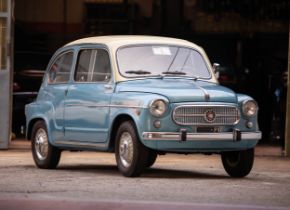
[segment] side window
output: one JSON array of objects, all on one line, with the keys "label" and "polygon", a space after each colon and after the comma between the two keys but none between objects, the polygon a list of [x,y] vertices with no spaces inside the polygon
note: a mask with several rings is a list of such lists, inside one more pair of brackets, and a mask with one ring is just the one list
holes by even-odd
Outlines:
[{"label": "side window", "polygon": [[92,51],[93,50],[82,50],[79,52],[78,59],[76,69],[75,77],[74,78],[76,82],[83,82],[90,81],[89,74],[90,74],[89,69],[90,71],[90,62]]},{"label": "side window", "polygon": [[101,49],[97,51],[94,64],[93,74],[92,81],[102,82],[104,81],[106,82],[110,80],[111,78],[111,68],[109,56],[107,51]]},{"label": "side window", "polygon": [[50,68],[48,77],[48,81],[50,84],[57,83],[64,83],[69,81],[70,73],[71,68],[73,59],[73,52],[67,52],[67,53],[60,55],[60,57],[52,64]]},{"label": "side window", "polygon": [[76,82],[105,82],[110,80],[111,78],[111,72],[109,56],[106,50],[100,49],[85,49],[87,50],[82,50],[79,52],[75,75],[74,78]]}]

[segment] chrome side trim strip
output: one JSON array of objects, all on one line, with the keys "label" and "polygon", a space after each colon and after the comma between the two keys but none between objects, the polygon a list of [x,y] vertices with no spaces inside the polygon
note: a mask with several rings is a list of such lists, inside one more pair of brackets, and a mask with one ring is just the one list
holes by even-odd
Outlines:
[{"label": "chrome side trim strip", "polygon": [[109,107],[114,108],[149,108],[147,107],[142,106],[128,105],[117,105],[111,104],[113,105],[109,105]]},{"label": "chrome side trim strip", "polygon": [[93,143],[85,142],[71,141],[67,141],[61,140],[63,141],[55,141],[54,143],[60,146],[80,146],[87,147],[98,148],[102,148],[106,146],[106,144],[104,143]]},{"label": "chrome side trim strip", "polygon": [[197,87],[199,88],[203,91],[204,95],[205,101],[209,101],[210,99],[210,95],[206,89],[200,86]]},{"label": "chrome side trim strip", "polygon": [[71,107],[75,107],[79,106],[83,107],[94,108],[106,107],[113,108],[141,108],[145,109],[143,108],[149,108],[147,107],[142,106],[128,105],[113,105],[115,104],[109,105],[104,105],[92,103],[82,103],[78,104],[66,104],[66,106]]},{"label": "chrome side trim strip", "polygon": [[[232,140],[233,142],[235,139],[234,132],[224,132],[222,133],[187,133],[186,137],[187,141],[198,141],[202,140],[209,141],[217,140],[226,141]],[[181,133],[175,132],[143,132],[141,137],[145,140],[169,140],[180,141],[181,139]],[[261,139],[262,135],[263,134],[259,131],[255,131],[257,132],[241,132],[241,140],[257,140]]]}]

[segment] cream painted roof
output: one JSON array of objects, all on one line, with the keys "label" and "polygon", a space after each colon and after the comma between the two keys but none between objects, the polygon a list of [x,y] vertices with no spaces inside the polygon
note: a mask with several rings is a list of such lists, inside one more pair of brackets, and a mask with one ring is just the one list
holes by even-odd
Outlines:
[{"label": "cream painted roof", "polygon": [[71,42],[66,45],[67,46],[82,44],[104,44],[110,47],[117,48],[124,45],[139,44],[168,44],[175,45],[188,46],[192,47],[196,49],[200,49],[200,47],[188,41],[180,39],[164,37],[154,36],[122,35],[118,36],[102,36],[90,37],[81,39]]},{"label": "cream painted roof", "polygon": [[154,36],[128,35],[121,35],[119,36],[99,36],[80,39],[69,43],[64,46],[69,46],[87,44],[103,44],[107,46],[110,50],[112,54],[112,64],[115,74],[115,81],[120,81],[129,80],[128,78],[124,78],[123,76],[119,74],[116,60],[114,54],[119,47],[127,45],[148,44],[156,44],[175,45],[179,46],[190,47],[200,52],[204,58],[207,65],[212,75],[211,79],[207,80],[212,82],[217,83],[217,81],[213,73],[211,65],[209,60],[206,54],[202,48],[195,44],[185,40],[173,38],[165,37]]}]

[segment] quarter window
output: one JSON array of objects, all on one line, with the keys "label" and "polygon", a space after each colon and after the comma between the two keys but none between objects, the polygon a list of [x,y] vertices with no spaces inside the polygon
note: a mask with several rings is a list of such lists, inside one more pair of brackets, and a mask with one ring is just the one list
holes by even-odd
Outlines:
[{"label": "quarter window", "polygon": [[69,81],[70,73],[71,68],[73,59],[73,52],[68,52],[66,53],[61,55],[51,66],[49,72],[49,77],[48,82],[51,83],[64,83]]}]

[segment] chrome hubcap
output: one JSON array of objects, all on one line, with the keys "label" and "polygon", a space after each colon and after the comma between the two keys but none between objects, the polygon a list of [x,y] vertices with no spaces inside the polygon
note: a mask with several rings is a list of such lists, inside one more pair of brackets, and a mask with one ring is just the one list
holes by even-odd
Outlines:
[{"label": "chrome hubcap", "polygon": [[48,140],[46,132],[44,129],[41,128],[37,130],[35,137],[35,143],[34,145],[36,154],[38,158],[38,159],[43,160],[47,157],[48,153]]},{"label": "chrome hubcap", "polygon": [[122,134],[120,140],[119,149],[119,153],[120,159],[124,167],[128,167],[132,164],[133,156],[133,143],[132,138],[130,134],[131,133],[125,132],[123,133]]}]

